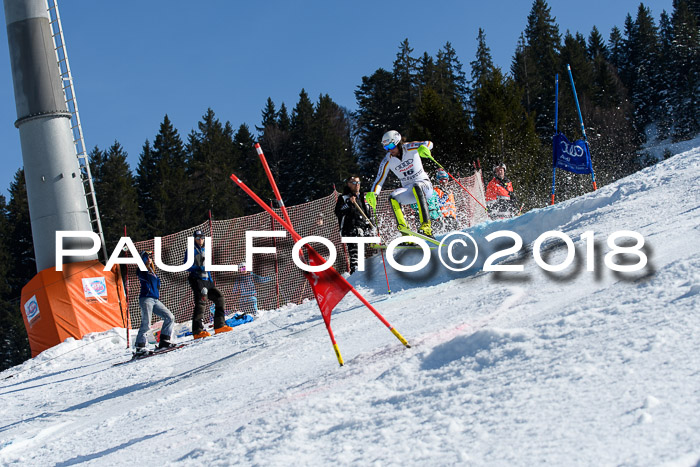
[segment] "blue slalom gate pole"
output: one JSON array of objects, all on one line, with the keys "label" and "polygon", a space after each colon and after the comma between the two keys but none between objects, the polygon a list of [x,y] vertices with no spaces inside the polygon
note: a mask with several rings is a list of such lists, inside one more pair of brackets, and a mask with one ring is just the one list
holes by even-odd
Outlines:
[{"label": "blue slalom gate pole", "polygon": [[[579,118],[580,123],[585,143],[590,155],[590,147],[587,138],[581,112],[572,74],[570,65],[567,63],[567,70],[570,78],[574,96]],[[591,173],[594,192],[597,188],[594,172],[591,167]]]},{"label": "blue slalom gate pole", "polygon": [[[555,137],[558,132],[558,73],[555,76]],[[550,204],[553,205],[555,197],[555,187],[556,167],[553,162],[553,171],[552,184],[551,197]],[[557,149],[553,147],[553,154]]]}]

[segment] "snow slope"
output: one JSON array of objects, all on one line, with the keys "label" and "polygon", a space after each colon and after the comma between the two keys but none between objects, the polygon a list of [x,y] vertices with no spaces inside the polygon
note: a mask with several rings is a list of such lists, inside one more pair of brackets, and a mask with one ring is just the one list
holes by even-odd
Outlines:
[{"label": "snow slope", "polygon": [[[576,243],[576,261],[562,272],[545,272],[537,266],[529,250],[506,261],[524,265],[524,272],[451,272],[437,265],[424,274],[407,275],[390,271],[391,295],[387,296],[382,265],[373,257],[367,271],[350,279],[413,346],[406,350],[377,319],[353,297],[346,297],[334,313],[332,325],[347,365],[339,368],[315,302],[263,313],[263,317],[230,333],[199,341],[177,351],[132,364],[112,366],[130,356],[120,329],[61,344],[0,375],[0,465],[122,465],[127,463],[205,465],[457,465],[647,465],[696,466],[700,464],[700,196],[696,185],[700,176],[700,148],[695,148],[587,195],[507,221],[485,223],[467,231],[480,242],[478,271],[493,247],[482,239],[496,230],[514,230],[528,246],[545,230],[567,233]],[[606,237],[619,229],[641,232],[650,263],[639,273],[616,273],[605,267]],[[587,230],[596,235],[595,272],[587,272],[584,243],[579,238]],[[547,242],[542,249],[549,264],[558,264],[567,255],[562,243]],[[417,253],[408,249],[401,260],[410,262]]]}]

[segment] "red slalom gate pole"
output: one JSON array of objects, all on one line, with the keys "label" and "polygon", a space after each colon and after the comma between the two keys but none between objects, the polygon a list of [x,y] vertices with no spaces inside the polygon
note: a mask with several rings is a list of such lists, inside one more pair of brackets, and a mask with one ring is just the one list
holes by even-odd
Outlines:
[{"label": "red slalom gate pole", "polygon": [[[259,143],[255,142],[254,146],[261,162],[276,199],[278,202],[286,222],[292,227],[292,223],[283,201],[280,193],[261,147]],[[305,291],[306,283],[304,282],[301,289],[297,303],[301,303]],[[299,255],[302,260],[304,259],[300,249]]]},{"label": "red slalom gate pole", "polygon": [[[229,177],[235,183],[249,195],[259,206],[265,210],[291,234],[296,243],[302,238],[293,228],[290,224],[286,222],[260,199],[253,191],[234,174]],[[372,312],[398,339],[402,344],[409,348],[410,346],[400,333],[361,295],[342,275],[337,274],[339,279],[345,284],[362,303],[369,308]],[[315,252],[312,247],[307,244],[305,247]]]},{"label": "red slalom gate pole", "polygon": [[289,216],[275,181],[265,157],[263,152],[259,143],[255,142],[254,146],[256,150],[264,169],[273,190],[275,196],[280,205],[282,212],[287,223],[291,226],[292,224]]}]

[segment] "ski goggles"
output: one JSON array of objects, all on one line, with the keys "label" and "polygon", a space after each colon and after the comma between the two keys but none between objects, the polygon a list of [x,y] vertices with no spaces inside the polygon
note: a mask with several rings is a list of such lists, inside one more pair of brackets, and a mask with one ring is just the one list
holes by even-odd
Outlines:
[{"label": "ski goggles", "polygon": [[397,147],[398,146],[394,143],[392,142],[388,144],[383,146],[385,150],[389,151]]}]

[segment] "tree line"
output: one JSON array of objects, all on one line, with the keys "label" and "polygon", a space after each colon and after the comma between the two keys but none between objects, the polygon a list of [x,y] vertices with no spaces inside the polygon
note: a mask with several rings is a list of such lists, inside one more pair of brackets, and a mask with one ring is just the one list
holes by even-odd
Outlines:
[{"label": "tree line", "polygon": [[[559,129],[571,139],[582,137],[566,66],[571,65],[590,144],[597,181],[602,186],[654,162],[639,153],[652,129],[659,138],[688,139],[700,131],[700,0],[674,0],[671,13],[662,12],[657,25],[650,9],[640,4],[634,16],[627,14],[622,29],[614,26],[606,39],[595,26],[588,34],[561,32],[546,0],[534,0],[508,70],[494,66],[484,29],[478,29],[475,54],[467,72],[450,41],[434,55],[414,53],[408,38],[399,44],[394,63],[362,78],[355,91],[357,109],[353,112],[335,103],[329,95],[320,95],[315,103],[303,88],[291,112],[283,102],[279,107],[269,98],[263,107],[260,127],[238,126],[219,120],[210,107],[184,139],[165,114],[156,136],[144,143],[134,172],[127,162],[127,154],[117,140],[109,148],[90,150],[90,164],[107,245],[110,252],[126,229],[131,238],[144,239],[176,232],[205,221],[210,210],[214,218],[225,219],[259,212],[259,208],[227,179],[234,172],[264,199],[273,198],[252,144],[257,140],[261,144],[288,206],[327,195],[350,174],[360,173],[366,186],[372,181],[384,152],[379,143],[384,132],[396,128],[409,140],[434,140],[434,157],[454,174],[467,174],[479,163],[489,178],[493,164],[503,161],[527,209],[546,205],[551,181],[551,138],[554,132],[554,75],[559,74]],[[10,187],[10,199],[0,196],[0,325],[0,370],[29,358],[28,342],[19,310],[20,289],[36,274],[23,170],[19,168]],[[558,199],[563,200],[590,191],[590,177],[564,173],[557,182]]]}]

